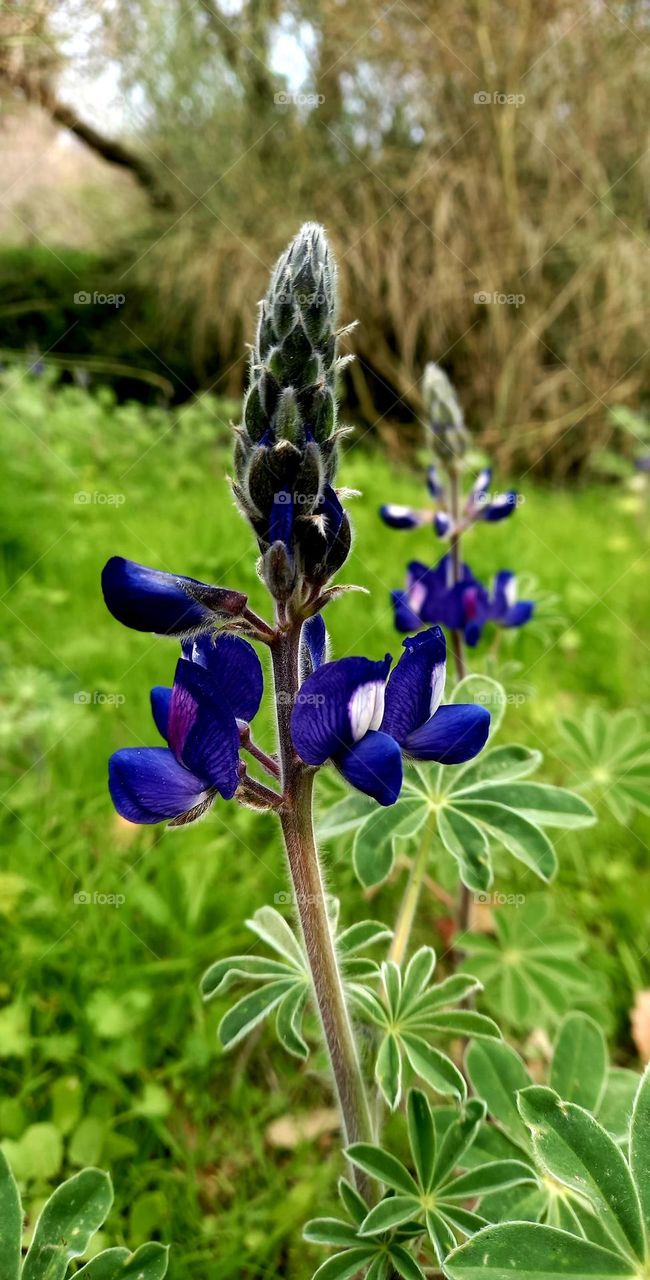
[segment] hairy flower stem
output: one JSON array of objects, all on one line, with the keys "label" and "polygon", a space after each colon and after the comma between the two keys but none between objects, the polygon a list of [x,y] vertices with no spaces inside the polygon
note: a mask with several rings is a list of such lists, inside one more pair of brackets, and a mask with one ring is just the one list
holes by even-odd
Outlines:
[{"label": "hairy flower stem", "polygon": [[[312,803],[314,772],[300,761],[293,748],[290,732],[290,715],[299,687],[299,665],[300,623],[279,629],[272,650],[283,788],[283,802],[279,812],[292,882],[307,958],[340,1108],[346,1144],[373,1141],[373,1133],[366,1093],[332,937],[320,864],[314,837]],[[362,1194],[369,1196],[369,1186],[364,1176],[355,1170],[355,1180]]]}]

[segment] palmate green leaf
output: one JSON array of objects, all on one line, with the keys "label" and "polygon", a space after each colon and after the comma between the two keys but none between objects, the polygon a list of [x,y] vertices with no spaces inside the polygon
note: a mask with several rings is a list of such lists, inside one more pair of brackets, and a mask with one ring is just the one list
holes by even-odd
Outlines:
[{"label": "palmate green leaf", "polygon": [[374,1250],[361,1245],[342,1253],[338,1254],[324,1262],[314,1274],[313,1280],[350,1280],[358,1275],[364,1265],[371,1261],[374,1255]]},{"label": "palmate green leaf", "polygon": [[234,984],[243,981],[261,982],[284,977],[290,977],[295,973],[295,969],[283,962],[264,957],[248,955],[230,957],[214,964],[207,970],[201,981],[201,993],[205,999],[227,992]]},{"label": "palmate green leaf", "polygon": [[446,1260],[445,1273],[452,1280],[499,1280],[633,1280],[637,1272],[630,1262],[614,1252],[552,1227],[540,1224],[516,1222],[487,1227],[451,1253]]},{"label": "palmate green leaf", "polygon": [[245,996],[226,1013],[219,1024],[218,1033],[223,1049],[231,1049],[253,1030],[280,1002],[286,994],[294,989],[295,985],[294,979],[289,978],[274,981]]},{"label": "palmate green leaf", "polygon": [[454,808],[485,828],[499,840],[514,856],[542,879],[549,882],[557,871],[557,860],[553,846],[546,835],[540,828],[516,811],[494,801],[485,799],[481,791],[481,798],[461,796],[454,796]]},{"label": "palmate green leaf", "polygon": [[404,975],[401,996],[401,1010],[409,1010],[412,1004],[426,988],[435,970],[436,960],[435,952],[432,947],[425,946],[418,949],[408,963]]},{"label": "palmate green leaf", "polygon": [[501,1190],[524,1183],[536,1183],[536,1178],[529,1165],[517,1160],[504,1160],[486,1164],[459,1176],[439,1188],[440,1196],[446,1200],[459,1200],[472,1199],[494,1191]]},{"label": "palmate green leaf", "polygon": [[598,820],[594,810],[582,797],[567,789],[540,783],[515,781],[503,783],[493,783],[480,787],[475,787],[468,793],[461,791],[454,792],[454,801],[457,805],[460,796],[483,801],[494,802],[515,810],[533,824],[570,829],[577,829],[593,825]]},{"label": "palmate green leaf", "polygon": [[357,828],[353,845],[353,864],[357,877],[364,888],[370,888],[382,883],[392,871],[395,853],[394,844],[395,839],[409,837],[416,833],[424,823],[430,810],[428,802],[420,797],[407,797],[399,800],[393,805],[386,808],[375,808],[369,817]]},{"label": "palmate green leaf", "polygon": [[461,1072],[446,1055],[426,1042],[423,1038],[410,1033],[402,1032],[400,1040],[412,1070],[434,1090],[444,1095],[451,1095],[461,1100],[465,1100],[467,1093],[466,1084]]},{"label": "palmate green leaf", "polygon": [[453,1231],[444,1214],[435,1209],[430,1209],[425,1212],[425,1220],[429,1238],[434,1247],[435,1253],[440,1265],[444,1265],[444,1261],[449,1252],[455,1248],[457,1242]]},{"label": "palmate green leaf", "polygon": [[418,1192],[417,1184],[402,1162],[390,1153],[373,1144],[357,1143],[347,1147],[346,1154],[353,1164],[360,1168],[378,1181],[382,1182],[402,1196],[417,1196]]},{"label": "palmate green leaf", "polygon": [[393,935],[392,930],[380,921],[366,920],[354,924],[339,934],[336,939],[337,950],[340,957],[353,955],[366,948],[382,941],[389,941]]},{"label": "palmate green leaf", "polygon": [[85,1280],[116,1280],[121,1274],[120,1268],[132,1256],[127,1248],[117,1247],[102,1252],[89,1262],[77,1272],[76,1276],[81,1277]]},{"label": "palmate green leaf", "polygon": [[608,1066],[608,1055],[604,1035],[596,1022],[584,1013],[570,1013],[564,1019],[559,1028],[554,1048],[549,1084],[563,1100],[574,1102],[596,1114],[605,1089]]},{"label": "palmate green leaf", "polygon": [[369,797],[361,793],[353,793],[346,796],[337,803],[331,805],[318,817],[317,826],[318,836],[321,841],[332,840],[355,829],[376,809],[376,803]]},{"label": "palmate green leaf", "polygon": [[36,1224],[33,1239],[23,1266],[22,1280],[63,1280],[70,1261],[84,1254],[92,1238],[104,1223],[112,1205],[113,1193],[110,1177],[99,1169],[84,1169],[57,1188],[45,1205]]},{"label": "palmate green leaf", "polygon": [[[322,1245],[329,1245],[340,1248],[349,1247],[355,1247],[358,1243],[357,1234],[355,1226],[339,1219],[331,1218],[322,1218],[309,1221],[303,1229],[303,1237],[307,1242]],[[366,1217],[365,1206],[363,1217]]]},{"label": "palmate green leaf", "polygon": [[554,1177],[590,1200],[602,1223],[618,1247],[632,1252],[638,1258],[643,1258],[645,1249],[644,1232],[638,1195],[623,1155],[611,1137],[587,1111],[575,1104],[563,1102],[553,1090],[540,1086],[530,1086],[522,1091],[518,1096],[520,1113],[532,1132],[534,1152],[541,1165]]},{"label": "palmate green leaf", "polygon": [[0,1149],[0,1280],[18,1280],[21,1256],[22,1222],[22,1209],[17,1185],[4,1153]]},{"label": "palmate green leaf", "polygon": [[123,1248],[111,1249],[103,1252],[75,1274],[85,1280],[163,1280],[167,1273],[169,1257],[168,1247],[152,1242],[142,1245],[134,1254]]},{"label": "palmate green leaf", "polygon": [[628,1069],[615,1067],[608,1070],[604,1092],[598,1112],[598,1119],[619,1143],[627,1141],[631,1117],[639,1081],[638,1074]]},{"label": "palmate green leaf", "polygon": [[399,1276],[403,1277],[403,1280],[425,1280],[425,1274],[422,1270],[417,1262],[407,1251],[404,1247],[398,1244],[393,1244],[389,1252],[390,1259]]},{"label": "palmate green leaf", "polygon": [[367,1213],[368,1206],[361,1195],[347,1178],[341,1177],[338,1182],[338,1187],[339,1195],[348,1215],[357,1226],[362,1222]]},{"label": "palmate green leaf", "polygon": [[302,988],[295,985],[283,996],[277,1009],[276,1022],[276,1031],[279,1041],[287,1051],[297,1058],[304,1059],[308,1057],[309,1050],[300,1030],[304,1011],[309,992],[309,988],[306,982]]},{"label": "palmate green leaf", "polygon": [[386,1198],[371,1209],[359,1230],[362,1236],[379,1234],[406,1223],[417,1215],[420,1209],[419,1200],[413,1196],[398,1194]]},{"label": "palmate green leaf", "polygon": [[626,824],[632,817],[635,809],[650,813],[650,736],[646,725],[640,715],[633,711],[607,712],[593,705],[579,721],[567,718],[560,721],[560,728],[564,741],[564,750],[580,783],[596,804],[607,806],[617,821]]},{"label": "palmate green leaf", "polygon": [[[303,1032],[303,1023],[311,989],[310,973],[302,942],[282,915],[274,908],[265,905],[247,923],[256,936],[274,949],[281,959],[248,954],[226,958],[212,965],[204,975],[201,986],[203,996],[206,1000],[225,993],[236,983],[252,983],[258,988],[244,996],[222,1018],[218,1031],[223,1048],[230,1049],[276,1010],[275,1031],[283,1049],[304,1061],[310,1051]],[[359,921],[338,934],[339,902],[331,898],[327,904],[330,924],[340,958],[343,977],[351,995],[353,986],[357,986],[356,998],[367,1006],[375,999],[369,989],[356,985],[380,976],[377,961],[359,955],[360,951],[389,939],[393,934],[382,922],[371,920]]]},{"label": "palmate green leaf", "polygon": [[439,810],[437,817],[438,833],[446,850],[454,857],[458,864],[461,880],[466,887],[476,892],[484,892],[492,885],[493,873],[490,858],[488,835],[485,830],[469,816],[449,804]]},{"label": "palmate green leaf", "polygon": [[485,750],[467,764],[448,769],[446,792],[466,791],[475,786],[481,786],[487,783],[503,783],[527,776],[536,770],[543,761],[542,754],[538,751],[521,745],[511,744]]},{"label": "palmate green leaf", "polygon": [[522,1060],[513,1048],[503,1041],[491,1042],[469,1044],[465,1058],[466,1070],[475,1093],[485,1101],[489,1112],[512,1142],[523,1151],[529,1152],[531,1148],[530,1137],[517,1107],[517,1093],[531,1084],[531,1079]]},{"label": "palmate green leaf", "polygon": [[438,984],[426,987],[435,968],[435,952],[425,945],[415,953],[406,967],[403,978],[399,966],[393,962],[385,962],[381,967],[382,986],[380,995],[357,983],[349,984],[348,993],[362,1016],[383,1031],[377,1054],[375,1079],[388,1105],[393,1109],[399,1105],[405,1057],[414,1072],[439,1092],[461,1098],[467,1095],[462,1074],[447,1055],[429,1043],[431,1035],[453,1037],[461,1035],[500,1036],[499,1028],[491,1019],[470,1010],[449,1010],[447,1006],[479,988],[480,984],[471,975],[455,975]]},{"label": "palmate green leaf", "polygon": [[388,1033],[381,1042],[377,1056],[375,1070],[375,1080],[391,1110],[395,1110],[400,1103],[402,1090],[402,1056],[398,1039],[392,1033]]},{"label": "palmate green leaf", "polygon": [[464,934],[460,944],[467,957],[461,966],[480,978],[484,988],[482,1000],[502,1026],[517,1028],[519,1032],[536,1027],[555,1028],[570,1006],[593,1005],[607,997],[602,986],[580,958],[586,944],[584,937],[575,929],[556,923],[550,903],[541,904],[533,897],[520,906],[505,906],[494,913],[494,935]]},{"label": "palmate green leaf", "polygon": [[444,1135],[438,1151],[434,1173],[434,1184],[439,1185],[447,1181],[449,1175],[454,1168],[462,1167],[466,1153],[476,1140],[480,1128],[485,1118],[486,1110],[485,1102],[480,1099],[473,1098],[468,1101],[461,1113],[454,1113],[453,1118]]},{"label": "palmate green leaf", "polygon": [[430,1107],[424,1094],[419,1089],[412,1089],[409,1094],[407,1112],[409,1142],[419,1182],[424,1190],[428,1191],[432,1185],[436,1158],[436,1134]]},{"label": "palmate green leaf", "polygon": [[264,906],[256,911],[251,919],[245,922],[249,929],[293,966],[302,971],[305,966],[305,957],[299,941],[284,917],[272,907]]},{"label": "palmate green leaf", "polygon": [[635,1101],[630,1128],[630,1169],[636,1185],[648,1237],[648,1250],[650,1254],[650,1065],[641,1079]]},{"label": "palmate green leaf", "polygon": [[434,1032],[446,1034],[453,1037],[457,1036],[501,1040],[501,1033],[499,1027],[493,1020],[485,1015],[469,1010],[448,1011],[431,1014],[422,1013],[410,1016],[409,1025],[414,1029],[419,1028]]}]

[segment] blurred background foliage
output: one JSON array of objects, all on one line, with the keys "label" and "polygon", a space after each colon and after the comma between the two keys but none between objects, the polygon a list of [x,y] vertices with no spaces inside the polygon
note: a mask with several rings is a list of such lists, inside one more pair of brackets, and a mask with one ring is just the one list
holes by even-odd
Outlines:
[{"label": "blurred background foliage", "polygon": [[[27,344],[92,377],[113,382],[119,394],[179,400],[208,385],[230,396],[241,390],[253,300],[261,296],[272,260],[305,217],[325,222],[341,265],[344,319],[361,318],[345,390],[350,411],[397,453],[412,444],[412,433],[395,429],[420,411],[418,383],[426,359],[441,358],[456,381],[473,428],[503,466],[527,466],[557,477],[576,473],[613,438],[608,405],[638,405],[644,381],[648,156],[647,10],[638,0],[586,6],[563,0],[472,0],[464,5],[400,0],[381,9],[369,1],[200,0],[189,7],[172,0],[16,0],[0,7],[0,146],[9,180],[0,205],[0,347],[6,354]],[[123,306],[74,304],[77,292],[125,294]],[[476,303],[481,291],[524,296],[519,305]],[[496,93],[512,96],[512,102],[483,102]]]}]

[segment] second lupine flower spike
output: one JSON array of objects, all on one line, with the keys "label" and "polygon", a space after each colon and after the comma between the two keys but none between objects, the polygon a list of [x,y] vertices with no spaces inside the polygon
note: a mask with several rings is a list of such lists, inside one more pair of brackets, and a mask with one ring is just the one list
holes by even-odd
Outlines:
[{"label": "second lupine flower spike", "polygon": [[343,564],[349,552],[351,537],[349,521],[333,488],[336,470],[338,438],[336,384],[338,372],[345,359],[338,356],[336,271],[322,227],[306,224],[276,264],[266,297],[260,305],[258,329],[251,358],[250,381],[244,405],[243,422],[237,432],[234,491],[238,504],[254,529],[262,555],[261,571],[268,588],[276,598],[284,602],[295,592],[300,599],[324,585]]}]

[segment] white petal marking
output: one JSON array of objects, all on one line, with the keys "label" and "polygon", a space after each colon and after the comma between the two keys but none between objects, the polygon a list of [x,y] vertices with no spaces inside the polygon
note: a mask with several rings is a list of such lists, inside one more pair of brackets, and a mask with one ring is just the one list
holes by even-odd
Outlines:
[{"label": "white petal marking", "polygon": [[426,588],[424,584],[420,582],[416,582],[410,589],[408,593],[408,604],[412,611],[419,617],[427,595]]},{"label": "white petal marking", "polygon": [[358,743],[370,729],[378,729],[383,718],[385,686],[384,682],[373,681],[358,687],[349,701],[348,710],[353,740]]},{"label": "white petal marking", "polygon": [[432,671],[431,680],[431,692],[430,717],[436,712],[441,703],[444,692],[446,680],[446,661],[434,666]]},{"label": "white petal marking", "polygon": [[504,588],[504,594],[506,602],[509,608],[513,607],[517,600],[517,582],[514,574],[506,581]]}]

